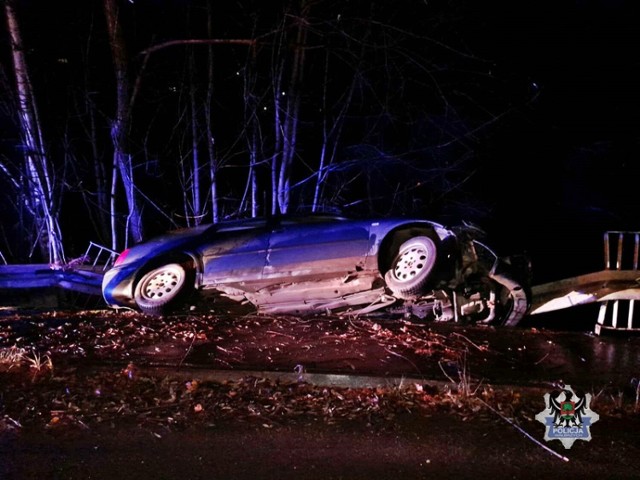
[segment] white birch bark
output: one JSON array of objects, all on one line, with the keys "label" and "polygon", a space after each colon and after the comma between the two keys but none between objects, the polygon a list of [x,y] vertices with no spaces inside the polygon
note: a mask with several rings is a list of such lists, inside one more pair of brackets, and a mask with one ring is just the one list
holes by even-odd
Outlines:
[{"label": "white birch bark", "polygon": [[[115,118],[111,121],[111,135],[114,151],[114,164],[117,168],[113,170],[114,175],[119,174],[124,188],[128,209],[125,239],[125,247],[130,239],[135,243],[140,242],[143,238],[143,230],[140,207],[136,194],[136,188],[133,173],[132,157],[127,151],[126,145],[131,115],[131,108],[132,98],[129,85],[128,64],[123,35],[119,21],[117,0],[104,0],[104,9],[107,24],[116,80],[116,94],[117,102]],[[112,244],[116,242],[117,235],[115,230],[112,234]],[[117,212],[111,211],[112,217],[115,218]]]},{"label": "white birch bark", "polygon": [[26,195],[29,200],[29,207],[34,217],[37,227],[42,230],[38,233],[46,242],[50,265],[62,266],[65,262],[61,231],[59,226],[58,213],[55,207],[55,196],[50,164],[47,155],[34,94],[30,80],[20,30],[12,0],[5,0],[5,11],[8,29],[11,39],[11,49],[15,76],[21,134],[24,143],[25,167],[28,191]]}]

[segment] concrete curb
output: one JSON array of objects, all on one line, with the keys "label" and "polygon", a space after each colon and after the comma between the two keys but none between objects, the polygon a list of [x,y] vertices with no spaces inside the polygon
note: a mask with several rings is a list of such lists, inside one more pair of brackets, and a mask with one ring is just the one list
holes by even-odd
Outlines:
[{"label": "concrete curb", "polygon": [[[194,380],[216,382],[236,382],[249,377],[269,380],[286,384],[305,383],[324,387],[347,388],[386,388],[409,389],[413,388],[417,385],[435,388],[439,391],[456,390],[458,386],[452,382],[421,377],[403,376],[382,376],[350,374],[291,372],[248,370],[210,370],[190,366],[182,367],[154,366],[135,366],[136,375],[159,377],[169,377],[187,381]],[[485,386],[497,390],[511,389],[526,390],[550,389],[548,385],[528,384],[524,385],[504,384],[493,384],[483,383],[480,387]]]},{"label": "concrete curb", "polygon": [[418,384],[422,385],[427,384],[441,388],[451,384],[450,382],[438,381],[412,377],[393,377],[323,373],[289,372],[242,370],[208,370],[197,368],[141,367],[137,371],[143,374],[155,376],[168,376],[182,378],[189,380],[195,379],[214,382],[237,381],[249,377],[262,378],[283,383],[307,383],[320,386],[347,388],[408,388]]}]

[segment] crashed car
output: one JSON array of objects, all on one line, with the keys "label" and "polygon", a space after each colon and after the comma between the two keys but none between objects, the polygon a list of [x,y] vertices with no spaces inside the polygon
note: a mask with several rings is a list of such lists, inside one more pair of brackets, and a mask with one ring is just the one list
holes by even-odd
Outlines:
[{"label": "crashed car", "polygon": [[434,321],[478,322],[515,326],[526,313],[530,304],[529,289],[521,272],[474,237],[475,230],[464,226],[450,229],[438,223],[422,219],[398,218],[359,219],[328,215],[306,215],[228,221],[176,230],[134,246],[122,252],[104,276],[102,286],[103,297],[110,307],[135,309],[149,314],[162,315],[188,306],[195,295],[213,294],[255,307],[258,313],[295,315],[346,312],[357,315],[383,312]]}]

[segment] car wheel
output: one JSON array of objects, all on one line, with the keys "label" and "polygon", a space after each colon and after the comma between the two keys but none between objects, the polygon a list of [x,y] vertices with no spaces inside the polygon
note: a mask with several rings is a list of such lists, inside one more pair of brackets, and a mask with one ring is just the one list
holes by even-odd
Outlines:
[{"label": "car wheel", "polygon": [[424,288],[428,281],[436,262],[437,248],[435,242],[430,238],[426,236],[418,236],[410,239],[401,244],[393,260],[390,268],[385,275],[385,280],[390,290],[397,296],[404,298],[411,297],[423,293]]},{"label": "car wheel", "polygon": [[150,271],[143,276],[137,284],[135,288],[134,297],[136,303],[140,309],[145,313],[156,315],[160,315],[167,312],[169,308],[176,306],[185,293],[189,288],[188,280],[189,276],[189,271],[179,263],[171,263]]}]

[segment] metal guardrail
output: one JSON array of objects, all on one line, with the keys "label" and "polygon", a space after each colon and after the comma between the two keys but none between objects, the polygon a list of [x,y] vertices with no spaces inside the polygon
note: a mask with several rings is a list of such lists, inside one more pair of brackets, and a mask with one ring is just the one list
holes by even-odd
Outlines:
[{"label": "metal guardrail", "polygon": [[[96,269],[100,265],[102,265],[102,270],[104,271],[111,267],[119,254],[115,251],[107,247],[91,242],[90,243],[84,255],[84,258],[87,262],[93,259],[92,264],[92,268]],[[104,259],[106,254],[106,259],[103,264],[99,262]],[[92,253],[97,250],[97,253]]]},{"label": "metal guardrail", "polygon": [[[604,258],[606,270],[618,270],[637,271],[640,277],[639,265],[640,257],[640,232],[624,231],[607,231],[604,235]],[[640,313],[637,312],[635,299],[615,299],[602,302],[599,311],[597,322],[595,326],[595,333],[598,335],[607,330],[624,331],[640,331]]]}]

